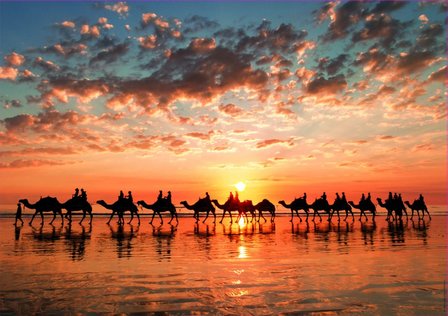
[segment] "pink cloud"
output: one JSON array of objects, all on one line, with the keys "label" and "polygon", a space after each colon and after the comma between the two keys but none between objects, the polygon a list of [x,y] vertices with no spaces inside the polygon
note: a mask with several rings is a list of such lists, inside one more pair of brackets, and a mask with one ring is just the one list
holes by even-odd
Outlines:
[{"label": "pink cloud", "polygon": [[309,82],[306,86],[306,90],[309,94],[332,95],[342,91],[347,87],[347,83],[343,75],[338,75],[333,77],[326,79],[322,77],[317,78]]},{"label": "pink cloud", "polygon": [[16,68],[10,67],[0,67],[0,79],[15,80],[18,74],[18,70]]},{"label": "pink cloud", "polygon": [[105,5],[104,8],[115,12],[122,16],[126,16],[127,15],[129,11],[129,6],[125,3],[127,2],[118,2],[112,5]]},{"label": "pink cloud", "polygon": [[66,28],[75,28],[75,23],[71,21],[64,21],[59,24],[59,25]]},{"label": "pink cloud", "polygon": [[289,147],[293,146],[294,144],[294,140],[291,138],[287,140],[277,139],[268,139],[256,142],[256,148],[259,149],[269,147],[275,145],[283,145]]},{"label": "pink cloud", "polygon": [[21,65],[25,62],[25,57],[22,55],[15,52],[14,52],[9,55],[5,56],[4,59],[10,66],[17,67]]},{"label": "pink cloud", "polygon": [[138,37],[137,40],[142,48],[147,49],[155,49],[153,48],[157,47],[157,35],[153,34],[145,37]]},{"label": "pink cloud", "polygon": [[81,26],[80,33],[81,35],[85,35],[97,38],[100,36],[100,31],[97,25],[90,26],[87,24],[85,24]]},{"label": "pink cloud", "polygon": [[233,117],[237,117],[243,115],[244,113],[243,109],[233,104],[225,104],[227,105],[222,104],[218,106],[219,111]]},{"label": "pink cloud", "polygon": [[214,38],[194,38],[190,43],[189,48],[193,51],[200,53],[202,53],[207,52],[216,48],[216,43]]}]

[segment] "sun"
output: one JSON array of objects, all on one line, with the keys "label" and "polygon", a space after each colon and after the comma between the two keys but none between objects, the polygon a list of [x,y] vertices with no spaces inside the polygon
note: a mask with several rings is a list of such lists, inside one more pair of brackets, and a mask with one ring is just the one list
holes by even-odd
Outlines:
[{"label": "sun", "polygon": [[236,189],[240,192],[244,191],[246,187],[246,184],[243,182],[241,181],[235,184]]}]

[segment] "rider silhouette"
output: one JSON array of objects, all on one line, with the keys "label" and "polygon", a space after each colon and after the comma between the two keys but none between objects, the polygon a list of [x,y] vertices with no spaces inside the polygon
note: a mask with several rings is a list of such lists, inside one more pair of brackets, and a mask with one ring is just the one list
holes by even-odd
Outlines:
[{"label": "rider silhouette", "polygon": [[326,201],[327,199],[326,193],[324,191],[321,197],[322,199]]},{"label": "rider silhouette", "polygon": [[235,199],[234,197],[235,202],[239,203],[239,198],[238,193],[239,192],[235,191]]},{"label": "rider silhouette", "polygon": [[82,187],[81,189],[81,195],[80,196],[83,200],[87,200],[87,196],[86,192]]},{"label": "rider silhouette", "polygon": [[341,199],[338,192],[337,194],[336,192],[336,201],[339,201],[337,202],[341,201]]},{"label": "rider silhouette", "polygon": [[131,191],[128,191],[128,194],[127,199],[132,203],[133,202],[133,198],[132,193]]},{"label": "rider silhouette", "polygon": [[371,201],[371,196],[370,192],[369,192],[366,200]]},{"label": "rider silhouette", "polygon": [[120,190],[119,197],[118,198],[119,200],[123,200],[124,198],[124,194],[122,190]]},{"label": "rider silhouette", "polygon": [[78,197],[79,193],[79,189],[77,188],[76,187],[75,192],[72,196],[74,198]]},{"label": "rider silhouette", "polygon": [[346,196],[345,197],[345,192],[342,192],[342,194],[341,201],[345,203],[347,203]]},{"label": "rider silhouette", "polygon": [[166,199],[170,204],[171,202],[171,191],[168,191],[168,193],[166,197]]},{"label": "rider silhouette", "polygon": [[363,192],[361,198],[360,203],[364,202],[366,200],[365,195]]},{"label": "rider silhouette", "polygon": [[228,201],[233,202],[234,198],[234,197],[232,192],[230,192],[228,199]]},{"label": "rider silhouette", "polygon": [[420,202],[423,204],[425,204],[424,198],[422,194],[420,194],[419,197]]},{"label": "rider silhouette", "polygon": [[305,191],[302,197],[302,198],[306,203],[307,196],[306,192]]},{"label": "rider silhouette", "polygon": [[160,200],[158,201],[162,200],[163,196],[163,193],[161,189],[159,192],[159,194],[157,200]]},{"label": "rider silhouette", "polygon": [[208,192],[206,192],[206,194],[204,195],[206,195],[205,199],[208,201],[210,201],[211,200]]}]

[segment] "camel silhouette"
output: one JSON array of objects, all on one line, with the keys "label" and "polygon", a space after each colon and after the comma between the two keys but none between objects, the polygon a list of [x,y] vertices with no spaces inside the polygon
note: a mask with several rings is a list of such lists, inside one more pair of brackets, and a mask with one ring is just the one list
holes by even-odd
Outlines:
[{"label": "camel silhouette", "polygon": [[275,218],[275,210],[276,212],[275,206],[273,203],[266,199],[263,199],[263,200],[255,205],[254,206],[255,210],[258,210],[259,214],[258,220],[257,220],[259,223],[261,216],[266,222],[266,218],[265,218],[262,213],[265,212],[269,212],[271,215],[271,222],[274,222]]},{"label": "camel silhouette", "polygon": [[301,198],[297,198],[294,200],[289,204],[288,204],[283,200],[279,201],[279,204],[286,208],[291,210],[291,217],[290,222],[293,222],[294,211],[295,212],[297,217],[299,217],[301,223],[303,221],[302,220],[298,211],[300,210],[304,210],[306,214],[306,220],[308,220],[309,212],[309,205],[307,204],[305,199]]},{"label": "camel silhouette", "polygon": [[169,201],[167,199],[161,198],[162,199],[158,199],[155,203],[151,204],[147,204],[145,201],[141,200],[137,202],[138,205],[147,209],[153,210],[153,215],[151,221],[148,223],[152,224],[154,218],[156,213],[160,216],[161,224],[163,224],[163,219],[161,215],[162,212],[169,212],[171,216],[171,218],[168,224],[172,224],[171,223],[175,216],[177,222],[178,222],[178,218],[176,209],[174,205]]},{"label": "camel silhouette", "polygon": [[[330,222],[333,215],[336,211],[338,216],[338,221],[340,221],[340,216],[339,212],[341,211],[345,211],[346,212],[346,216],[344,219],[345,222],[349,214],[350,213],[352,217],[352,220],[354,220],[354,215],[352,211],[352,207],[350,205],[347,201],[340,199],[335,199],[334,203],[332,205],[328,206],[333,210],[328,219]],[[325,200],[322,201],[324,208],[325,206]],[[326,209],[323,210],[327,211]]]},{"label": "camel silhouette", "polygon": [[359,204],[354,204],[353,200],[348,202],[353,208],[361,210],[360,211],[360,215],[359,220],[361,221],[363,214],[367,222],[368,220],[368,218],[365,212],[368,211],[372,213],[372,220],[375,221],[376,212],[376,208],[372,201],[370,200],[360,200]]},{"label": "camel silhouette", "polygon": [[61,209],[66,209],[67,211],[66,218],[67,216],[70,223],[72,220],[72,213],[77,211],[81,211],[83,212],[83,216],[79,223],[82,223],[85,218],[87,213],[90,215],[90,219],[89,223],[93,222],[92,221],[92,207],[88,201],[80,197],[74,197],[61,204]]},{"label": "camel silhouette", "polygon": [[109,204],[102,200],[97,201],[97,203],[107,209],[112,210],[112,213],[107,223],[108,225],[116,213],[119,217],[118,224],[124,224],[124,213],[128,210],[131,214],[131,218],[129,222],[127,223],[131,223],[134,217],[134,213],[137,217],[139,225],[140,224],[140,220],[138,212],[138,209],[136,205],[127,199],[121,198],[123,199],[118,199],[117,201],[112,204]]},{"label": "camel silhouette", "polygon": [[213,214],[214,218],[213,224],[214,223],[216,222],[216,217],[215,208],[212,204],[210,200],[207,198],[201,198],[203,199],[198,199],[198,201],[192,205],[191,205],[186,201],[181,201],[180,204],[182,204],[186,209],[195,211],[194,212],[193,216],[196,220],[196,224],[199,220],[199,213],[206,213],[206,218],[202,221],[204,224],[208,217],[210,212]]},{"label": "camel silhouette", "polygon": [[246,222],[248,222],[247,213],[250,213],[251,215],[251,224],[253,221],[255,217],[256,220],[256,211],[255,206],[254,206],[252,201],[250,200],[244,200],[246,201],[239,202],[238,212],[237,223],[241,217],[244,217]]},{"label": "camel silhouette", "polygon": [[33,204],[29,203],[28,199],[22,199],[18,201],[24,205],[24,206],[30,209],[35,209],[35,213],[34,213],[30,222],[28,223],[31,225],[36,215],[40,212],[41,218],[41,222],[43,225],[44,219],[43,212],[53,212],[53,218],[50,223],[51,225],[55,219],[57,214],[60,214],[62,222],[63,224],[63,217],[61,207],[61,205],[56,197],[49,197],[42,198]]},{"label": "camel silhouette", "polygon": [[[412,212],[411,215],[411,219],[413,218],[414,212],[415,210],[417,213],[417,217],[418,215],[419,220],[424,218],[425,214],[425,211],[428,215],[430,220],[431,218],[431,217],[426,205],[425,202],[417,199],[411,205],[409,201],[405,201],[404,203],[410,208]],[[420,215],[419,211],[422,211],[422,216],[420,219]]]},{"label": "camel silhouette", "polygon": [[232,216],[232,211],[238,211],[239,213],[239,203],[231,199],[228,199],[224,204],[220,204],[215,198],[213,201],[212,199],[212,203],[220,209],[223,210],[223,214],[220,222],[221,224],[223,220],[226,212],[228,212],[230,216],[230,223],[234,222],[233,221]]},{"label": "camel silhouette", "polygon": [[[386,221],[390,221],[390,217],[392,217],[393,221],[395,219],[402,219],[402,210],[401,206],[397,205],[397,204],[395,200],[387,199],[384,204],[381,198],[377,198],[378,203],[379,205],[387,210],[387,214]],[[395,212],[395,218],[394,216],[393,212],[394,214]]]},{"label": "camel silhouette", "polygon": [[[331,214],[332,216],[331,210],[334,206],[329,205],[328,201],[326,199],[320,198],[315,200],[312,204],[308,206],[309,208],[314,210],[313,221],[315,220],[316,213],[319,217],[320,221],[322,221],[322,219],[318,211],[322,210],[323,211],[329,215],[328,221],[332,220],[331,219]],[[342,208],[342,206],[338,209]],[[338,205],[335,206],[338,207]],[[351,207],[350,210],[351,212]],[[308,220],[308,215],[307,218]]]}]

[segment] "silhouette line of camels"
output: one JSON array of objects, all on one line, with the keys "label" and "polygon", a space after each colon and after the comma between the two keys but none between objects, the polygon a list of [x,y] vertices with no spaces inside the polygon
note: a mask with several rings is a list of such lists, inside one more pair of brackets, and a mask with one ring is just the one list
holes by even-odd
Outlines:
[{"label": "silhouette line of camels", "polygon": [[[307,201],[306,193],[301,197],[287,203],[283,200],[277,202],[292,213],[289,221],[293,222],[295,214],[301,222],[304,215],[307,222],[310,215],[314,215],[311,220],[315,222],[316,216],[322,221],[322,215],[327,215],[330,222],[335,215],[341,221],[340,212],[345,212],[344,222],[350,216],[355,221],[353,209],[359,210],[359,222],[364,217],[366,221],[370,220],[366,214],[371,214],[374,222],[377,211],[369,193],[367,197],[363,194],[360,200],[356,205],[353,201],[347,201],[344,192],[341,197],[337,192],[334,202],[330,205],[324,192],[322,196],[315,199],[310,205]],[[237,192],[234,197],[232,193],[223,205],[218,200],[212,199],[206,192],[206,197],[200,198],[192,204],[186,201],[180,201],[181,207],[193,211],[193,216],[198,224],[201,214],[206,214],[202,222],[206,222],[210,214],[213,215],[213,223],[216,223],[216,208],[222,210],[222,216],[219,223],[222,223],[227,213],[230,218],[230,224],[234,219],[233,214],[237,214],[235,223],[240,221],[249,222],[248,214],[251,216],[250,222],[263,220],[267,221],[263,213],[271,215],[270,222],[274,222],[276,215],[276,206],[266,198],[254,205],[251,200],[240,201]],[[132,222],[135,216],[140,224],[139,208],[141,212],[144,208],[153,211],[151,219],[149,223],[152,224],[155,216],[158,215],[162,225],[163,223],[162,213],[169,213],[170,217],[169,224],[175,219],[179,223],[176,207],[171,200],[171,191],[167,197],[162,197],[162,190],[154,203],[150,204],[142,200],[134,203],[130,191],[128,197],[124,197],[122,191],[116,201],[111,204],[99,199],[96,203],[108,210],[112,211],[107,223],[108,225],[114,216],[118,216],[118,224],[125,224],[124,214],[128,212],[131,216],[128,223]],[[82,195],[78,197],[77,190],[72,198],[63,203],[59,202],[57,198],[48,196],[41,198],[33,204],[26,199],[19,200],[19,207],[15,218],[20,218],[22,212],[20,204],[29,209],[35,210],[29,223],[32,224],[35,218],[39,213],[42,224],[44,220],[44,213],[52,213],[53,217],[50,223],[51,225],[59,214],[63,223],[64,219],[62,209],[66,210],[65,216],[71,223],[73,214],[82,212],[81,224],[89,214],[89,223],[92,223],[93,216],[92,211],[92,206],[88,201],[84,190]],[[390,192],[388,198],[384,200],[377,198],[378,205],[387,211],[386,221],[402,220],[403,215],[409,218],[406,206],[411,210],[411,219],[413,219],[415,211],[419,220],[424,218],[426,214],[431,220],[431,216],[422,195],[421,195],[411,203],[407,201],[403,202],[401,194],[394,194]]]}]

